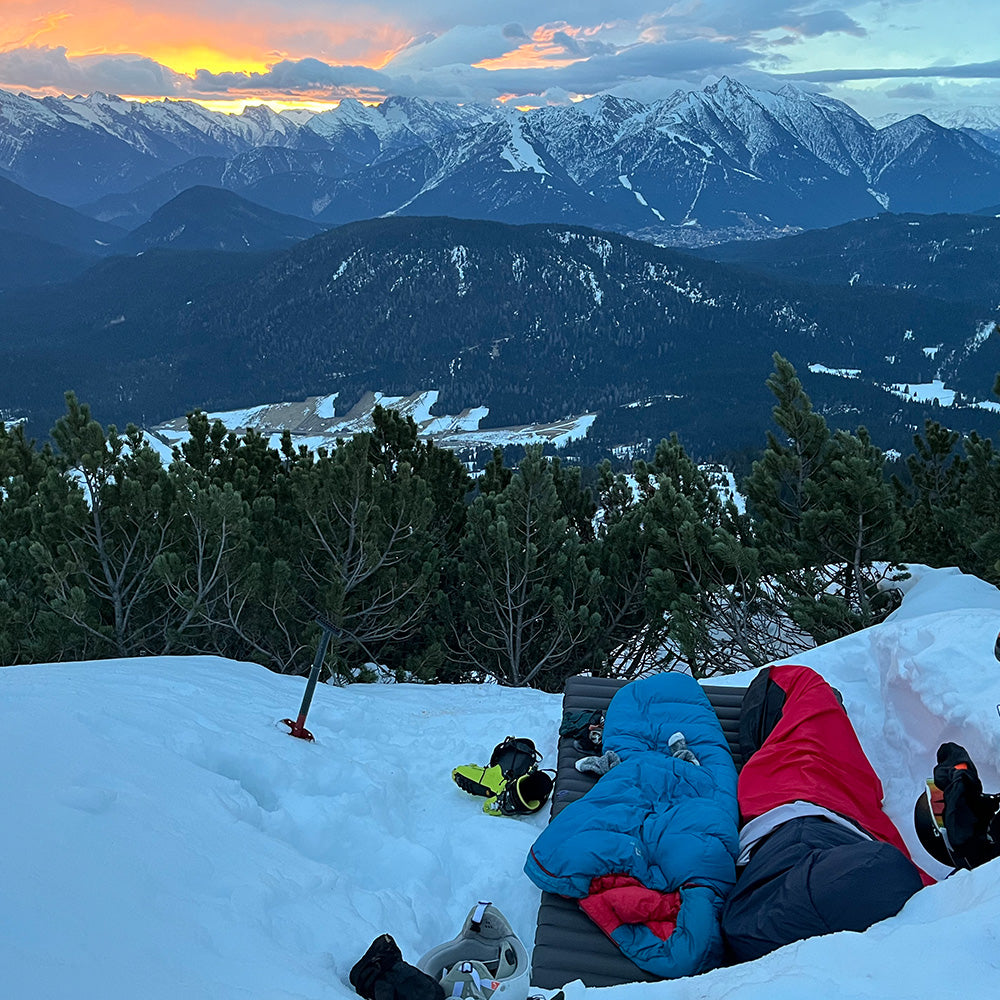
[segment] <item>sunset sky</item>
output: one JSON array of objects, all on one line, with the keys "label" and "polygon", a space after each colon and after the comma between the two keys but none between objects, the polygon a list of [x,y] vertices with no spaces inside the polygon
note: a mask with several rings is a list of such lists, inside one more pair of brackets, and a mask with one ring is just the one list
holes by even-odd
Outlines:
[{"label": "sunset sky", "polygon": [[959,105],[1000,105],[1000,6],[993,0],[896,0],[892,2],[761,0],[572,0],[507,0],[503,3],[463,0],[151,0],[0,0],[0,88],[34,95],[106,92],[128,97],[195,99],[215,108],[238,110],[247,102],[269,101],[277,107],[330,105],[347,95],[374,102],[394,94],[449,101],[513,101],[518,105],[560,103],[606,90],[650,101],[727,75],[769,90],[790,82],[846,100],[867,116]]}]

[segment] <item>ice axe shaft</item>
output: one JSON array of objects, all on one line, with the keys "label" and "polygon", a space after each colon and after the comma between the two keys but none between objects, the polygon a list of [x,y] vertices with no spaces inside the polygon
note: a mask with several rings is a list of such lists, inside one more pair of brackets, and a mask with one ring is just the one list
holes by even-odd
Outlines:
[{"label": "ice axe shaft", "polygon": [[286,719],[280,721],[290,727],[290,735],[313,742],[315,737],[304,726],[305,721],[314,693],[319,674],[329,643],[334,631],[339,631],[330,621],[322,616],[317,615],[316,620],[322,629],[322,633],[308,678],[298,715],[296,720]]}]

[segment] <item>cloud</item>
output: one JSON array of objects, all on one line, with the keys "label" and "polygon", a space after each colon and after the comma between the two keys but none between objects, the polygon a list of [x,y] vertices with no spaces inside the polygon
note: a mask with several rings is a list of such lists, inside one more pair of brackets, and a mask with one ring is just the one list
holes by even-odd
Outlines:
[{"label": "cloud", "polygon": [[802,15],[792,22],[781,24],[782,28],[797,35],[804,37],[817,37],[830,33],[843,33],[863,37],[867,35],[867,31],[843,11],[829,10],[817,13]]},{"label": "cloud", "polygon": [[187,79],[153,60],[139,55],[93,56],[70,59],[64,47],[29,46],[0,52],[0,81],[33,89],[53,88],[69,94],[83,94],[99,91],[108,93],[157,97],[174,97],[186,87]]},{"label": "cloud", "polygon": [[885,97],[900,99],[912,99],[924,101],[934,100],[937,96],[934,86],[930,83],[909,83],[884,91]]},{"label": "cloud", "polygon": [[838,82],[906,78],[947,79],[1000,79],[1000,60],[993,60],[988,62],[903,68],[886,68],[835,69],[799,72],[788,76],[796,79],[827,82]]},{"label": "cloud", "polygon": [[[455,65],[428,72],[391,74],[387,92],[404,96],[420,96],[430,100],[490,102],[498,98],[523,97],[544,101],[553,94],[588,95],[644,81],[643,92],[652,93],[658,88],[661,96],[667,96],[680,86],[698,87],[707,75],[720,76],[726,74],[746,75],[756,56],[751,50],[726,43],[692,40],[672,44],[649,42],[631,46],[611,54],[606,53],[569,63],[511,68],[485,68]],[[391,64],[384,67],[388,76]],[[752,74],[762,79],[764,74]]]},{"label": "cloud", "polygon": [[650,75],[661,76],[696,73],[705,74],[727,68],[737,67],[755,61],[759,54],[744,46],[722,41],[717,42],[699,39],[692,39],[678,42],[646,42],[626,48],[612,56],[600,55],[568,68],[565,72],[583,79],[589,77],[596,79],[602,77],[611,80],[610,86],[623,79]]},{"label": "cloud", "polygon": [[[809,10],[810,5],[799,0],[701,0],[686,2],[677,0],[658,12],[645,14],[641,20],[647,30],[665,38],[716,38],[747,45],[765,45],[767,33],[785,29],[800,38],[813,38],[828,34],[843,33],[860,36],[867,35],[867,30],[843,9]],[[864,0],[846,0],[841,6],[850,7],[865,6]]]},{"label": "cloud", "polygon": [[381,72],[364,66],[336,65],[310,58],[296,61],[282,60],[265,72],[236,72],[214,73],[204,70],[197,71],[192,82],[193,92],[219,94],[231,91],[278,91],[284,94],[321,91],[348,96],[358,88],[382,91],[390,84],[389,78]]},{"label": "cloud", "polygon": [[562,29],[552,32],[551,45],[561,48],[562,52],[566,57],[575,59],[586,58],[596,55],[612,55],[622,50],[620,46],[581,34],[574,34]]},{"label": "cloud", "polygon": [[471,65],[503,56],[519,47],[524,40],[520,37],[507,34],[506,30],[495,25],[479,27],[457,26],[437,35],[424,35],[412,41],[393,56],[382,68],[388,74],[428,71],[444,66]]}]

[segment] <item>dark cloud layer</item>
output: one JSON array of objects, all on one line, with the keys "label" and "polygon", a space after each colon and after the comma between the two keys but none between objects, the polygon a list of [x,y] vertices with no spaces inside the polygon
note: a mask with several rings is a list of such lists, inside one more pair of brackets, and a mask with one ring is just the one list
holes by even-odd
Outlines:
[{"label": "dark cloud layer", "polygon": [[919,100],[925,101],[932,100],[936,97],[935,87],[930,83],[909,83],[885,91],[885,97],[896,99]]},{"label": "dark cloud layer", "polygon": [[987,62],[952,65],[938,65],[925,67],[889,68],[836,69],[802,72],[788,75],[802,80],[833,83],[868,80],[907,78],[978,79],[1000,79],[1000,59]]},{"label": "dark cloud layer", "polygon": [[839,32],[860,37],[867,36],[867,31],[843,11],[828,10],[819,13],[803,15],[792,23],[780,25],[785,29],[804,37],[815,37],[834,32]]},{"label": "dark cloud layer", "polygon": [[70,94],[83,94],[99,91],[115,94],[138,94],[154,97],[175,96],[189,85],[189,79],[150,59],[140,56],[96,56],[70,59],[65,47],[26,47],[0,52],[0,80],[9,80],[35,88],[54,88]]},{"label": "dark cloud layer", "polygon": [[268,72],[211,73],[205,70],[198,70],[193,81],[193,88],[199,92],[217,94],[232,91],[278,91],[284,94],[303,92],[350,90],[359,87],[381,90],[387,89],[391,82],[384,74],[365,66],[333,65],[312,58],[296,61],[284,60],[275,64]]}]

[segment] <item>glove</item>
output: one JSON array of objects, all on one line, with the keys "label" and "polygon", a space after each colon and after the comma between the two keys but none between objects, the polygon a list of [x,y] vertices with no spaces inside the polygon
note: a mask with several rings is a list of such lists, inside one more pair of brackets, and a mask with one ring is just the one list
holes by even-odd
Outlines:
[{"label": "glove", "polygon": [[404,962],[398,946],[390,934],[383,934],[374,940],[364,955],[351,970],[349,979],[356,992],[367,1000],[444,1000],[444,991],[438,982],[424,972]]},{"label": "glove", "polygon": [[947,742],[939,747],[932,778],[944,797],[944,823],[953,856],[966,867],[973,868],[997,856],[998,846],[990,837],[991,821],[995,821],[993,796],[984,796],[977,770],[965,748],[955,743]]}]

